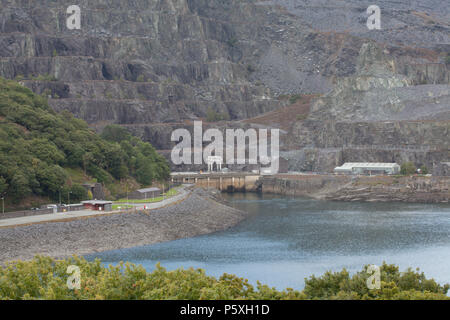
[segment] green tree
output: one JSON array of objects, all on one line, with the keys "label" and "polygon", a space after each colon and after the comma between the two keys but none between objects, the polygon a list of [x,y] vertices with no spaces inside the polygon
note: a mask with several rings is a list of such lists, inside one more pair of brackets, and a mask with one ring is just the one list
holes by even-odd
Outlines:
[{"label": "green tree", "polygon": [[9,190],[13,198],[16,203],[22,198],[27,196],[31,194],[31,188],[30,188],[28,179],[27,179],[25,174],[19,172],[15,174],[14,174],[11,180],[10,184],[10,188]]},{"label": "green tree", "polygon": [[86,189],[82,185],[78,184],[74,184],[70,189],[71,193],[71,199],[73,198],[74,201],[79,201],[86,200],[88,197],[88,193]]},{"label": "green tree", "polygon": [[0,177],[0,195],[1,195],[7,190],[8,186],[8,183],[7,185],[6,179],[4,179],[1,175]]},{"label": "green tree", "polygon": [[380,278],[381,282],[380,289],[369,289],[367,285],[367,281],[371,273],[367,272],[369,266],[365,266],[362,271],[358,272],[352,276],[345,269],[339,272],[327,272],[322,276],[318,278],[313,276],[305,280],[305,287],[304,292],[308,299],[361,299],[365,300],[378,299],[396,300],[401,299],[419,300],[426,299],[449,299],[446,295],[450,287],[448,284],[441,286],[432,279],[427,279],[423,273],[409,269],[404,272],[400,272],[398,266],[383,263],[380,269]]},{"label": "green tree", "polygon": [[427,174],[429,173],[428,168],[424,165],[423,164],[420,168],[422,174]]},{"label": "green tree", "polygon": [[103,130],[101,134],[101,137],[106,140],[114,142],[130,141],[132,138],[131,134],[127,130],[122,127],[118,125],[107,125]]},{"label": "green tree", "polygon": [[[75,256],[69,259],[57,260],[47,257],[37,256],[32,261],[8,263],[0,268],[0,299],[15,299],[88,300],[92,299],[155,300],[272,300],[315,299],[402,300],[422,300],[426,299],[449,300],[447,293],[450,285],[440,285],[432,279],[427,279],[423,273],[409,269],[402,273],[397,266],[384,264],[380,267],[381,275],[381,288],[369,290],[367,284],[368,277],[367,266],[352,276],[345,269],[335,273],[328,272],[320,277],[311,277],[305,280],[305,289],[301,291],[287,289],[280,291],[258,282],[256,286],[251,285],[246,279],[230,274],[224,274],[218,278],[206,275],[204,270],[191,268],[168,271],[158,264],[153,272],[148,272],[141,266],[122,262],[116,266],[104,266],[99,259],[91,262]],[[70,290],[66,285],[69,275],[66,271],[69,265],[79,266],[82,276],[80,290]]]},{"label": "green tree", "polygon": [[49,166],[45,164],[41,164],[36,170],[36,177],[39,182],[39,185],[43,193],[54,197],[59,194],[59,191],[64,184],[67,178],[67,174],[61,167],[57,165],[53,165]]},{"label": "green tree", "polygon": [[[3,179],[0,184],[0,188],[6,188],[6,193],[18,202],[32,194],[42,196],[55,197],[63,185],[68,182],[67,168],[83,169],[85,173],[103,183],[108,184],[131,175],[137,179],[138,175],[142,174],[141,182],[156,179],[164,180],[170,175],[167,162],[149,143],[145,143],[120,126],[107,126],[101,136],[90,129],[85,121],[76,118],[66,110],[58,114],[49,107],[46,99],[15,82],[0,78],[0,160],[0,175]],[[37,78],[47,81],[52,77],[45,75]]]},{"label": "green tree", "polygon": [[155,177],[153,168],[150,162],[146,160],[145,156],[140,155],[137,159],[137,168],[136,173],[137,181],[143,185],[151,185]]}]

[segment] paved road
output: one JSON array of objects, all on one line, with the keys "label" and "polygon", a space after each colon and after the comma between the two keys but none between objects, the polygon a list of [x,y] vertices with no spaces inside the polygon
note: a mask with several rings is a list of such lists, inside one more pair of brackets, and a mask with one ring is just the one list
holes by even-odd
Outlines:
[{"label": "paved road", "polygon": [[[70,220],[84,217],[108,215],[108,214],[121,212],[120,210],[116,211],[108,212],[97,211],[91,210],[80,210],[82,211],[77,211],[61,213],[41,215],[23,217],[0,220],[0,228],[7,227],[13,227],[23,225],[59,221]],[[159,202],[150,203],[146,204],[141,204],[135,205],[135,208],[131,211],[138,210],[144,210],[144,205],[147,210],[156,209],[175,203],[185,198],[191,191],[186,188],[191,185],[182,185],[178,190],[178,194],[174,196]]]}]

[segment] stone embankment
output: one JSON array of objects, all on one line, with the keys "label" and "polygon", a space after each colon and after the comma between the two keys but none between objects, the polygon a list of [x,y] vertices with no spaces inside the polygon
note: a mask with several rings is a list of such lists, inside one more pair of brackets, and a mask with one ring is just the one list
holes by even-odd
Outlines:
[{"label": "stone embankment", "polygon": [[176,204],[162,208],[148,211],[139,211],[135,213],[120,213],[103,216],[83,218],[65,222],[53,222],[0,229],[0,263],[19,259],[24,260],[31,259],[38,254],[60,258],[74,255],[84,255],[92,253],[144,245],[207,234],[226,229],[235,225],[247,217],[245,213],[214,200],[215,195],[211,192],[200,189],[194,189],[188,198]]},{"label": "stone embankment", "polygon": [[309,196],[318,199],[342,201],[390,202],[395,202],[440,203],[450,203],[450,177],[437,177],[415,176],[408,177],[390,176],[353,176],[317,175],[280,175],[273,177],[264,177],[259,182],[262,193],[271,193],[298,196]]}]

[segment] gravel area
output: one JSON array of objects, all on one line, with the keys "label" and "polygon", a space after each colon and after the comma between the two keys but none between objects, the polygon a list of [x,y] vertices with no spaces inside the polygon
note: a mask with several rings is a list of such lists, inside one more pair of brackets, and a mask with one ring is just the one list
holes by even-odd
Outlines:
[{"label": "gravel area", "polygon": [[74,254],[79,255],[144,245],[207,234],[226,229],[235,225],[246,218],[246,213],[230,207],[216,201],[212,192],[201,189],[195,189],[187,199],[171,206],[146,212],[113,214],[109,216],[94,217],[65,222],[46,223],[20,227],[0,229],[0,263],[13,260],[26,260],[31,259],[38,254],[60,258],[70,256]]}]

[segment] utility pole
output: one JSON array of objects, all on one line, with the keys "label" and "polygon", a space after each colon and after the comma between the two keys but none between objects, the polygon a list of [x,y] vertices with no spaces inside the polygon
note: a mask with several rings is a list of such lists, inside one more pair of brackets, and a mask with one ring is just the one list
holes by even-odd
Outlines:
[{"label": "utility pole", "polygon": [[127,199],[127,204],[126,207],[128,211],[129,208],[129,202],[128,187],[128,183],[126,183],[126,187]]}]

